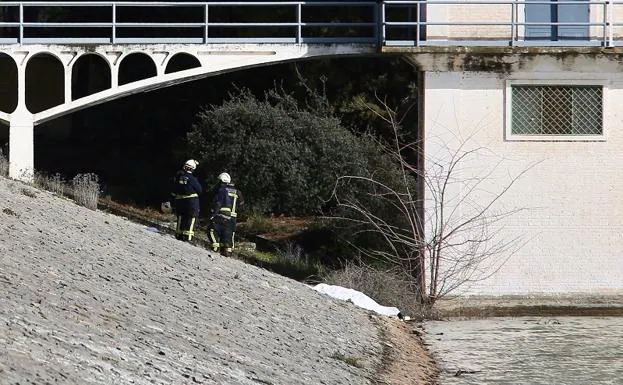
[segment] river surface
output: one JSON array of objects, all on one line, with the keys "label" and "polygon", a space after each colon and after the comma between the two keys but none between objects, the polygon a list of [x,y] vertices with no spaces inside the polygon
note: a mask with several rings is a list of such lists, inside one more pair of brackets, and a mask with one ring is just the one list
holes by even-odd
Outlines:
[{"label": "river surface", "polygon": [[623,317],[520,317],[516,318],[496,318],[473,320],[436,321],[426,322],[423,337],[441,370],[440,385],[467,384],[585,385],[604,384],[623,384]]}]

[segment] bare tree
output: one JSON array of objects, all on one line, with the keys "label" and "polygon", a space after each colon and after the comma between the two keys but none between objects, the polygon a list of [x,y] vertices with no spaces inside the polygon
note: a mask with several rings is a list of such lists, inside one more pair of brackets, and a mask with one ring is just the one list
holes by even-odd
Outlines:
[{"label": "bare tree", "polygon": [[[379,98],[381,109],[369,108],[391,127],[393,136],[389,143],[378,141],[378,146],[392,159],[398,170],[398,180],[387,180],[382,172],[368,175],[344,175],[337,179],[332,197],[347,215],[338,217],[355,225],[359,232],[373,234],[383,240],[383,247],[368,248],[355,246],[365,255],[384,261],[393,267],[400,268],[414,279],[417,294],[422,304],[432,306],[436,300],[464,285],[490,277],[514,253],[523,245],[521,235],[505,239],[501,235],[505,219],[524,209],[520,208],[503,209],[499,204],[502,198],[523,175],[537,164],[530,165],[515,175],[510,175],[493,193],[483,187],[504,162],[503,158],[495,157],[489,169],[477,175],[466,176],[462,169],[473,157],[494,155],[485,147],[468,148],[469,138],[461,141],[457,148],[445,145],[445,154],[425,155],[424,165],[417,162],[422,147],[419,141],[404,143],[401,134],[401,121],[395,111]],[[343,193],[344,187],[354,183],[367,187],[364,197]]]}]

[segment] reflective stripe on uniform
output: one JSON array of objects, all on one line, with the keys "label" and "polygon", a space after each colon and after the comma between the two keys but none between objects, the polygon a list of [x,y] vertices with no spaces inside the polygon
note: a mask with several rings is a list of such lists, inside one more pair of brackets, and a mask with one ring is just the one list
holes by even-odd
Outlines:
[{"label": "reflective stripe on uniform", "polygon": [[191,222],[188,230],[186,230],[182,231],[182,234],[188,237],[188,241],[191,241],[193,236],[194,236],[194,227],[196,218],[195,220],[194,216],[191,220]]},{"label": "reflective stripe on uniform", "polygon": [[228,192],[228,195],[233,198],[233,201],[231,211],[231,216],[233,217],[237,217],[236,207],[238,195],[237,196],[237,192]]},{"label": "reflective stripe on uniform", "polygon": [[218,251],[220,246],[220,245],[217,239],[216,240],[216,235],[214,229],[210,229],[209,234],[210,239],[212,242],[211,246],[212,246],[213,251]]},{"label": "reflective stripe on uniform", "polygon": [[172,194],[172,196],[176,199],[187,199],[191,198],[198,197],[198,194],[194,193],[192,194],[186,195],[176,194]]}]

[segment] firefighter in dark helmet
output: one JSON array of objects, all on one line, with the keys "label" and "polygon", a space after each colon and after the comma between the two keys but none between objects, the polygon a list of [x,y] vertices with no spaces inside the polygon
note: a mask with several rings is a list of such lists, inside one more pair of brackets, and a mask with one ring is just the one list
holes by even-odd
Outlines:
[{"label": "firefighter in dark helmet", "polygon": [[242,200],[241,192],[236,188],[232,182],[231,177],[228,173],[223,172],[218,177],[218,183],[212,191],[213,196],[212,203],[211,223],[209,233],[211,244],[213,251],[218,252],[226,256],[231,256],[234,248],[234,242],[237,214],[237,210]]},{"label": "firefighter in dark helmet", "polygon": [[198,180],[193,174],[198,164],[197,160],[189,159],[175,175],[172,182],[171,193],[174,204],[174,208],[177,220],[175,235],[176,239],[184,241],[191,241],[194,235],[194,230],[200,212],[199,196],[202,192],[202,187]]}]

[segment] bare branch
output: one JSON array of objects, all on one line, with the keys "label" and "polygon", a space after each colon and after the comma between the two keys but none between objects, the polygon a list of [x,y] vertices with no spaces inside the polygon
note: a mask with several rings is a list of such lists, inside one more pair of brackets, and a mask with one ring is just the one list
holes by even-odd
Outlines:
[{"label": "bare branch", "polygon": [[[339,207],[350,214],[338,218],[357,227],[353,234],[364,235],[373,234],[384,241],[386,248],[369,249],[353,245],[361,254],[383,261],[410,274],[420,286],[420,294],[429,304],[462,286],[490,277],[514,254],[526,244],[520,236],[503,239],[504,222],[526,208],[499,209],[498,204],[514,185],[540,162],[530,164],[515,175],[508,175],[498,191],[488,191],[485,186],[504,164],[505,159],[498,157],[490,163],[489,169],[480,173],[464,168],[475,157],[496,155],[484,147],[467,148],[471,138],[458,138],[458,146],[454,149],[446,143],[439,143],[440,152],[426,158],[426,170],[420,165],[411,163],[405,156],[406,152],[422,151],[419,141],[404,143],[401,137],[401,119],[385,100],[375,95],[380,110],[364,103],[365,107],[391,127],[393,143],[387,144],[377,140],[376,145],[393,160],[400,180],[385,181],[382,173],[370,172],[371,176],[348,175],[337,178],[332,197]],[[342,188],[352,183],[366,185],[365,201],[342,193]],[[414,189],[417,178],[424,184],[427,195],[417,197]],[[420,216],[419,206],[424,199],[426,203],[424,217]],[[382,207],[384,211],[378,211],[374,206]],[[428,274],[428,281],[423,278]]]}]

